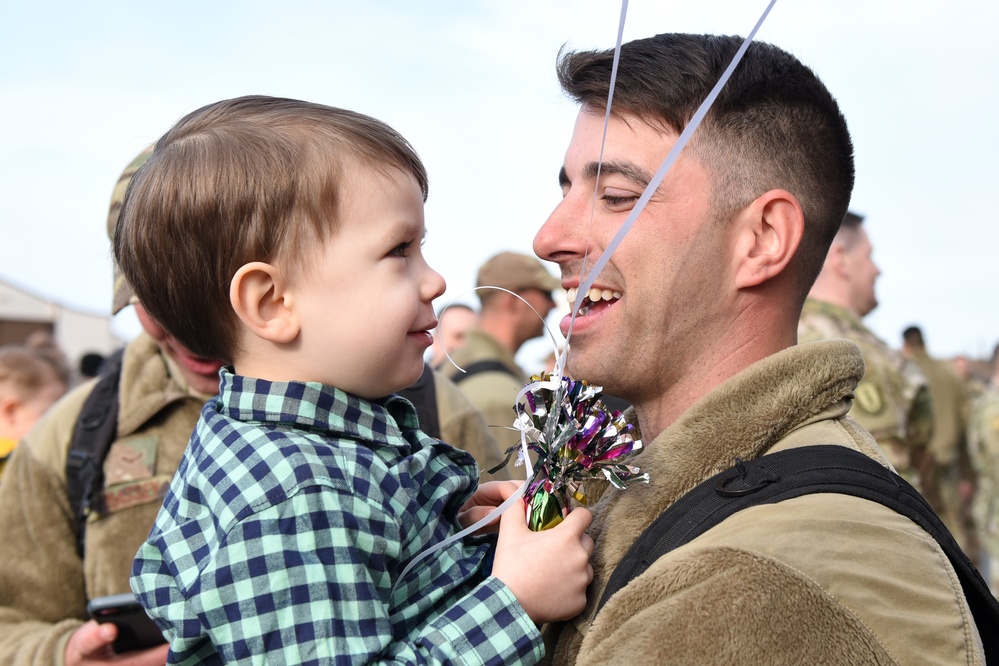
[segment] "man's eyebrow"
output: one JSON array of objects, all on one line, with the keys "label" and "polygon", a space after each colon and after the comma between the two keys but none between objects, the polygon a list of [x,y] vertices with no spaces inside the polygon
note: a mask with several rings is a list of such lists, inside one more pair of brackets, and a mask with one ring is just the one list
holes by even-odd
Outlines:
[{"label": "man's eyebrow", "polygon": [[601,163],[595,162],[589,162],[584,168],[583,173],[588,178],[596,178],[599,166],[599,171],[601,175],[619,175],[630,181],[643,189],[647,187],[652,178],[652,174],[630,162],[623,162],[611,161]]},{"label": "man's eyebrow", "polygon": [[[647,187],[653,175],[630,162],[604,162],[599,169],[601,175],[620,175],[643,189]],[[585,178],[596,179],[599,162],[590,162],[584,167],[583,172]],[[559,172],[559,185],[563,188],[572,184],[564,165]]]}]

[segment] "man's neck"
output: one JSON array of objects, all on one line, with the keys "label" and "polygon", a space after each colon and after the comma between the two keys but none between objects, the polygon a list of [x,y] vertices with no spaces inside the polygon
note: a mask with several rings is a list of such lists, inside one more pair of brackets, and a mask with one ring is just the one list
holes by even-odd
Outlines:
[{"label": "man's neck", "polygon": [[[636,399],[632,402],[636,410],[644,441],[651,442],[705,396],[735,375],[757,362],[796,344],[796,331],[792,327],[782,333],[772,330],[768,333],[763,326],[750,337],[745,334],[728,336],[699,357],[686,364],[685,368],[674,368],[669,374],[674,378],[648,399]],[[721,353],[715,350],[728,350]]]}]

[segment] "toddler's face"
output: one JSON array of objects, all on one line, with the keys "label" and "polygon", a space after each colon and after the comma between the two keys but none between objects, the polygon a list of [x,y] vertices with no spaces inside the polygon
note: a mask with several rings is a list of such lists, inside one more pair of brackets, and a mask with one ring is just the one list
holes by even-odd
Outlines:
[{"label": "toddler's face", "polygon": [[426,263],[421,247],[425,232],[422,194],[414,176],[396,169],[379,170],[363,169],[345,189],[339,230],[322,246],[320,255],[295,282],[294,295],[301,324],[301,350],[316,375],[301,379],[325,383],[365,398],[380,398],[415,383],[422,371],[424,350],[433,342],[431,332],[438,323],[431,302],[445,291],[445,280]]}]

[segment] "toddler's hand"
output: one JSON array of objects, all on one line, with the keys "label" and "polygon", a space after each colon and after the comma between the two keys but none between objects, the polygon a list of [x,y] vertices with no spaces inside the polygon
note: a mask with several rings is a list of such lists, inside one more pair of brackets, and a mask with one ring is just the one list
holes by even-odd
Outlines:
[{"label": "toddler's hand", "polygon": [[[458,512],[458,521],[462,528],[467,528],[482,519],[519,489],[521,484],[513,481],[492,481],[481,484],[474,493]],[[477,534],[494,533],[499,529],[498,515],[493,521],[476,532]]]},{"label": "toddler's hand", "polygon": [[586,508],[574,508],[558,526],[539,532],[532,532],[526,524],[526,515],[524,502],[517,502],[504,513],[501,519],[493,570],[493,574],[509,587],[533,621],[541,623],[570,619],[582,611],[586,603],[586,589],[594,576],[589,560],[593,549],[593,540],[585,532],[593,518]]}]

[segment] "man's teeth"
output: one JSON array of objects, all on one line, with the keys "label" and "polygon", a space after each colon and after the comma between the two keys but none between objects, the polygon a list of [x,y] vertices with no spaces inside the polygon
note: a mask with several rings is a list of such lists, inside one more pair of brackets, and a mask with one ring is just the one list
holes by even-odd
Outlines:
[{"label": "man's teeth", "polygon": [[[602,289],[591,288],[587,293],[585,297],[590,303],[597,303],[602,300],[609,301],[620,299],[622,297],[622,293],[616,291],[612,291],[608,289]],[[566,297],[570,305],[576,303],[578,292],[578,288],[569,288],[566,292]]]}]

